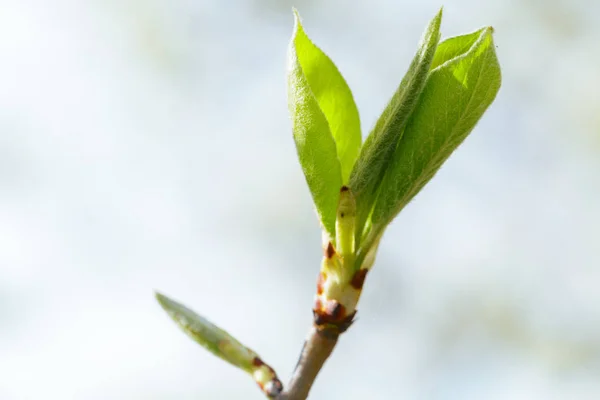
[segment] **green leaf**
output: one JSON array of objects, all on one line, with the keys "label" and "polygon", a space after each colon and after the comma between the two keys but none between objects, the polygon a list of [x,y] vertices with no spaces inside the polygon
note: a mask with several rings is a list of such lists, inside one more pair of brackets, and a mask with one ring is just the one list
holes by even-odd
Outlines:
[{"label": "green leaf", "polygon": [[251,374],[254,380],[268,398],[275,398],[282,392],[283,387],[274,370],[268,365],[253,351],[243,345],[230,335],[206,319],[179,303],[157,292],[156,297],[161,306],[188,336],[218,357]]},{"label": "green leaf", "polygon": [[358,156],[361,144],[361,135],[359,114],[351,91],[338,69],[329,57],[309,39],[302,27],[298,13],[294,10],[295,20],[295,31],[292,41],[292,51],[294,51],[301,68],[301,72],[304,76],[321,110],[325,116],[336,145],[338,158],[341,165],[343,183],[347,182],[351,171]]},{"label": "green leaf", "polygon": [[501,85],[501,74],[492,37],[492,28],[484,28],[472,34],[449,39],[440,44],[434,60],[436,67],[430,74],[417,106],[413,113],[395,152],[393,159],[382,183],[382,190],[372,213],[371,220],[374,235],[380,232],[423,187],[434,175],[444,162],[469,134],[488,107],[493,101]]},{"label": "green leaf", "polygon": [[[299,20],[296,15],[296,28],[288,51],[288,104],[293,126],[293,134],[300,163],[313,198],[321,223],[331,239],[335,241],[335,224],[339,190],[343,183],[341,168],[337,153],[336,144],[330,130],[328,121],[319,104],[303,71],[300,58],[306,56],[296,51],[296,37],[302,32]],[[304,53],[309,52],[305,49]]]},{"label": "green leaf", "polygon": [[209,351],[218,357],[249,373],[253,373],[255,369],[254,360],[259,357],[255,352],[247,348],[226,332],[209,321],[183,305],[157,292],[156,297],[161,306],[186,334]]},{"label": "green leaf", "polygon": [[420,98],[440,36],[439,32],[442,18],[442,9],[436,16],[432,19],[423,35],[417,52],[405,76],[364,144],[350,177],[349,185],[356,197],[357,209],[356,232],[356,243],[359,244],[363,233],[363,228],[376,199],[379,187],[409,118]]},{"label": "green leaf", "polygon": [[474,32],[446,39],[438,44],[430,69],[432,70],[444,63],[468,52],[471,47],[475,44],[480,37],[482,33],[487,28],[483,28]]}]

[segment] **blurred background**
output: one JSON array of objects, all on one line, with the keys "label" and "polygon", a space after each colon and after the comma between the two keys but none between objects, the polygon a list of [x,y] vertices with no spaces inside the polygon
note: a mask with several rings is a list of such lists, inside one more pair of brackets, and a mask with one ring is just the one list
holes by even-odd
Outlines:
[{"label": "blurred background", "polygon": [[[206,352],[180,332],[154,301],[155,288],[201,313],[256,350],[287,381],[312,318],[310,312],[321,255],[319,227],[296,155],[287,113],[285,78],[287,44],[293,28],[292,5],[298,7],[309,35],[333,58],[353,89],[365,136],[406,71],[425,25],[441,5],[440,1],[368,1],[262,0],[234,1],[148,0],[2,0],[0,12],[0,399],[263,399],[251,378]],[[313,399],[544,399],[600,399],[600,50],[600,2],[591,0],[445,1],[443,37],[469,32],[488,24],[494,26],[498,54],[503,70],[503,85],[496,100],[467,141],[388,229],[359,307],[358,322],[345,334],[312,390]]]}]

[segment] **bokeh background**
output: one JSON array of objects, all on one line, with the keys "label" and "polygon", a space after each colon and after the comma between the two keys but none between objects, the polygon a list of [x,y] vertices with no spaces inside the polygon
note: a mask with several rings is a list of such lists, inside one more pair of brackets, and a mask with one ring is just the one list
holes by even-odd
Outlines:
[{"label": "bokeh background", "polygon": [[[319,228],[295,153],[288,117],[285,90],[286,49],[293,25],[291,6],[298,7],[309,35],[332,57],[352,87],[366,134],[403,76],[425,25],[441,5],[439,1],[193,0],[0,0],[0,399],[262,399],[252,380],[197,346],[176,328],[152,298],[156,288],[207,316],[259,352],[287,381],[311,320],[310,308],[321,256]],[[442,30],[445,38],[492,24],[504,78],[498,97],[470,137],[387,231],[359,308],[359,320],[343,338],[313,388],[313,399],[528,399],[600,399],[600,23],[600,2],[592,0],[447,0]]]}]

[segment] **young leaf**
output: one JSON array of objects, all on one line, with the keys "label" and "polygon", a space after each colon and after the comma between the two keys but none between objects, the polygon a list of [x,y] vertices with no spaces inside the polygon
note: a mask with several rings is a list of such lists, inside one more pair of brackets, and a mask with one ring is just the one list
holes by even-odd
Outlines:
[{"label": "young leaf", "polygon": [[418,50],[397,90],[383,112],[362,148],[359,157],[350,176],[349,185],[356,197],[357,208],[356,231],[356,244],[360,243],[364,225],[375,201],[379,187],[392,156],[409,118],[419,100],[422,91],[425,84],[440,36],[439,32],[442,15],[441,9],[436,16],[432,19],[423,35]]},{"label": "young leaf", "polygon": [[432,70],[436,68],[445,62],[457,57],[468,52],[475,42],[480,38],[482,31],[486,29],[485,27],[474,32],[446,39],[440,43],[438,45],[432,62],[430,68]]},{"label": "young leaf", "polygon": [[198,314],[179,303],[157,292],[156,297],[161,306],[188,336],[212,353],[218,357],[249,373],[253,373],[253,361],[258,355],[253,351],[244,346],[229,334]]},{"label": "young leaf", "polygon": [[342,181],[346,183],[360,150],[361,140],[361,135],[359,114],[351,91],[343,77],[331,59],[309,39],[302,26],[298,13],[294,10],[295,22],[295,31],[292,41],[292,47],[295,52],[303,74],[321,110],[326,118],[337,149],[337,155],[341,165],[342,175]]},{"label": "young leaf", "polygon": [[275,398],[282,392],[283,387],[274,370],[269,366],[253,351],[243,345],[230,335],[207,320],[181,304],[157,292],[155,296],[162,307],[188,336],[218,357],[251,374],[254,380],[268,398]]},{"label": "young leaf", "polygon": [[492,28],[484,28],[472,34],[449,39],[440,44],[434,60],[436,67],[430,74],[417,106],[413,113],[395,152],[393,159],[384,178],[381,191],[371,217],[374,235],[382,230],[436,173],[443,163],[468,135],[496,96],[501,84],[501,75],[492,36]]},{"label": "young leaf", "polygon": [[303,52],[299,53],[296,48],[296,36],[303,35],[299,21],[296,15],[296,25],[293,37],[288,51],[288,104],[293,126],[293,134],[299,159],[322,225],[331,239],[335,240],[335,231],[336,211],[338,200],[338,194],[343,181],[340,162],[338,156],[335,142],[330,130],[328,121],[315,96],[308,80],[303,71],[300,57],[310,60],[311,48],[302,47]]}]

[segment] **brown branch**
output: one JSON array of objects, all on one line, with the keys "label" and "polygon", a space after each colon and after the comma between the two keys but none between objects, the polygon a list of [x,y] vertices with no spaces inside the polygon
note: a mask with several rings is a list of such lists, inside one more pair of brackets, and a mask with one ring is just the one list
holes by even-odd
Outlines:
[{"label": "brown branch", "polygon": [[314,327],[312,327],[305,342],[299,359],[289,384],[286,390],[275,399],[280,400],[306,400],[310,390],[318,374],[325,362],[332,352],[338,340],[339,333],[330,331],[318,330]]}]

